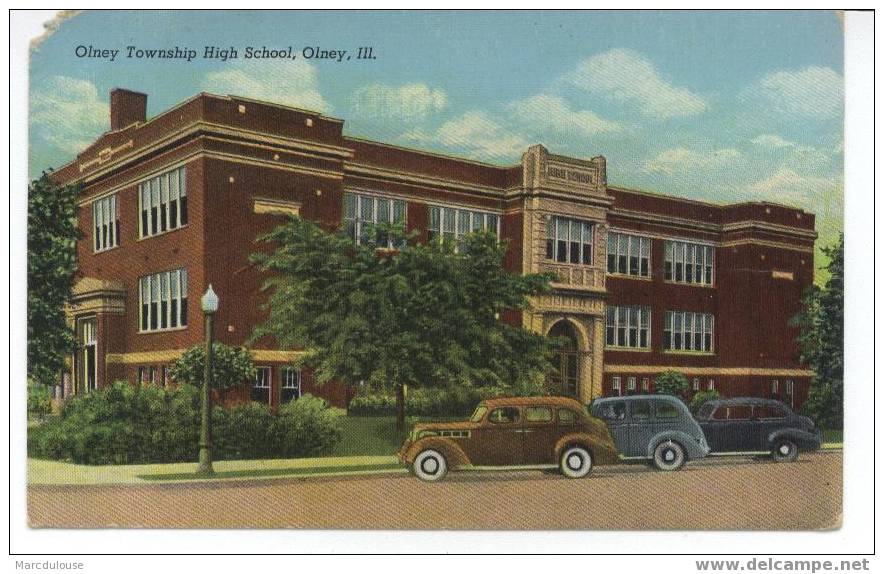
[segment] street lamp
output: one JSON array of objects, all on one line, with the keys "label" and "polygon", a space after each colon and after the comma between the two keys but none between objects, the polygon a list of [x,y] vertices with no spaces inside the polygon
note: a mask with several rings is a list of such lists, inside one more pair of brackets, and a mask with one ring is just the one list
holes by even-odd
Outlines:
[{"label": "street lamp", "polygon": [[213,475],[211,447],[211,393],[213,342],[213,317],[219,306],[219,298],[212,288],[210,283],[201,300],[201,304],[205,319],[205,335],[206,339],[205,360],[205,367],[202,396],[201,425],[199,447],[199,462],[197,474],[202,475]]}]

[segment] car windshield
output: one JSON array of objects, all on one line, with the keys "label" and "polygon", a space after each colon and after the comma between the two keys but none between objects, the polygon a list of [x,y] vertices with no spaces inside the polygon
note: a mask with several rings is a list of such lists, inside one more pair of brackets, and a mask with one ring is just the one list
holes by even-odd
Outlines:
[{"label": "car windshield", "polygon": [[470,422],[480,422],[484,416],[487,411],[487,407],[479,405],[476,409],[470,418]]},{"label": "car windshield", "polygon": [[707,420],[710,419],[712,414],[715,409],[715,404],[706,403],[701,406],[696,416],[697,419]]}]

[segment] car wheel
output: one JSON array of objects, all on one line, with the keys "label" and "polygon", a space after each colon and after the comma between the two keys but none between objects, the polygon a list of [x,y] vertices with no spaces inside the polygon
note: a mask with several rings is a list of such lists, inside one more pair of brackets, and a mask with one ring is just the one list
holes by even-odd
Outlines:
[{"label": "car wheel", "polygon": [[446,460],[442,454],[435,450],[429,449],[418,454],[412,465],[413,474],[422,480],[429,482],[433,482],[441,480],[446,474],[448,469]]},{"label": "car wheel", "polygon": [[563,475],[569,478],[582,478],[586,476],[591,472],[593,465],[592,453],[585,448],[578,446],[574,446],[565,449],[560,458],[560,469]]},{"label": "car wheel", "polygon": [[795,442],[788,439],[780,439],[775,442],[771,452],[772,452],[772,457],[775,462],[791,462],[797,459],[798,453],[798,448]]},{"label": "car wheel", "polygon": [[665,471],[675,471],[681,468],[684,464],[686,460],[685,452],[682,446],[676,442],[668,440],[661,443],[655,448],[653,456],[653,464],[658,470]]}]

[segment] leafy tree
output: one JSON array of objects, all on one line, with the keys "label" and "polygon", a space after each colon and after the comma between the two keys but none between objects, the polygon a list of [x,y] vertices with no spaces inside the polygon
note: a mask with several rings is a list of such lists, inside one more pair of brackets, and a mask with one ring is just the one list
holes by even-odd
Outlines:
[{"label": "leafy tree", "polygon": [[673,395],[682,398],[688,387],[688,381],[686,376],[682,373],[672,370],[668,370],[659,374],[655,379],[654,384],[656,393],[661,394]]},{"label": "leafy tree", "polygon": [[28,189],[27,314],[27,359],[29,379],[41,384],[50,385],[58,382],[61,372],[66,368],[65,359],[75,348],[75,336],[65,317],[64,306],[71,296],[76,266],[76,242],[80,236],[77,226],[77,209],[76,200],[79,190],[78,186],[58,186],[45,171],[41,177],[31,182]]},{"label": "leafy tree", "polygon": [[[527,308],[529,296],[547,291],[550,276],[507,273],[502,266],[506,247],[491,233],[468,234],[456,249],[451,242],[424,245],[404,236],[401,228],[381,226],[358,246],[347,235],[328,233],[308,221],[293,217],[260,239],[271,244],[271,252],[253,254],[253,260],[272,276],[264,284],[270,295],[268,320],[254,332],[253,339],[271,334],[282,347],[308,349],[300,363],[314,369],[317,383],[336,379],[352,385],[364,382],[373,388],[397,394],[397,428],[404,428],[405,387],[503,387],[514,393],[537,393],[549,365],[550,339],[498,320],[502,310]],[[386,250],[386,237],[392,237],[398,250]]]},{"label": "leafy tree", "polygon": [[718,399],[720,395],[717,390],[712,390],[702,391],[695,393],[691,401],[690,406],[691,411],[696,413],[705,402],[712,400]]},{"label": "leafy tree", "polygon": [[821,249],[830,259],[827,267],[829,277],[823,289],[813,285],[807,289],[803,298],[801,311],[790,321],[792,325],[799,327],[798,343],[801,355],[800,360],[814,371],[808,398],[803,407],[804,412],[824,428],[839,429],[843,428],[843,355],[844,333],[843,297],[844,263],[843,254],[844,238],[842,233],[836,246]]},{"label": "leafy tree", "polygon": [[[225,389],[253,379],[256,373],[254,364],[248,350],[243,347],[233,347],[217,342],[213,342],[213,374],[212,387],[216,389]],[[190,348],[171,366],[170,375],[175,382],[191,384],[198,387],[202,385],[205,374],[205,345],[198,345]]]}]

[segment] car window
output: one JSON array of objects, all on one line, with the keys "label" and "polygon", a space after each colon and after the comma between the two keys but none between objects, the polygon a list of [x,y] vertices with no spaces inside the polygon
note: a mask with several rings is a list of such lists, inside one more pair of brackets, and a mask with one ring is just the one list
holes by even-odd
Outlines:
[{"label": "car window", "polygon": [[488,409],[484,406],[478,406],[474,412],[470,419],[471,422],[480,422],[484,416]]},{"label": "car window", "polygon": [[515,407],[501,407],[492,410],[488,417],[489,421],[496,424],[500,424],[517,422],[519,418],[519,410]]},{"label": "car window", "polygon": [[578,416],[575,412],[569,409],[560,408],[558,411],[558,420],[560,424],[575,424],[577,420]]},{"label": "car window", "polygon": [[762,420],[782,419],[786,418],[786,413],[783,408],[775,405],[754,406],[753,413],[755,418]]},{"label": "car window", "polygon": [[673,404],[667,401],[655,401],[655,416],[658,418],[679,418],[680,413],[677,407]]},{"label": "car window", "polygon": [[549,407],[541,406],[539,407],[527,407],[525,410],[525,418],[526,422],[548,422],[552,421],[552,409]]},{"label": "car window", "polygon": [[632,418],[640,420],[650,418],[651,414],[651,402],[646,400],[637,400],[632,402]]},{"label": "car window", "polygon": [[706,403],[701,406],[698,412],[696,418],[703,420],[707,420],[714,417],[711,416],[715,410],[715,404]]},{"label": "car window", "polygon": [[747,420],[751,418],[751,406],[747,405],[736,405],[727,407],[727,420]]},{"label": "car window", "polygon": [[598,407],[597,414],[598,417],[608,420],[617,421],[625,419],[626,413],[626,405],[624,401],[613,401],[611,402],[603,403]]}]

